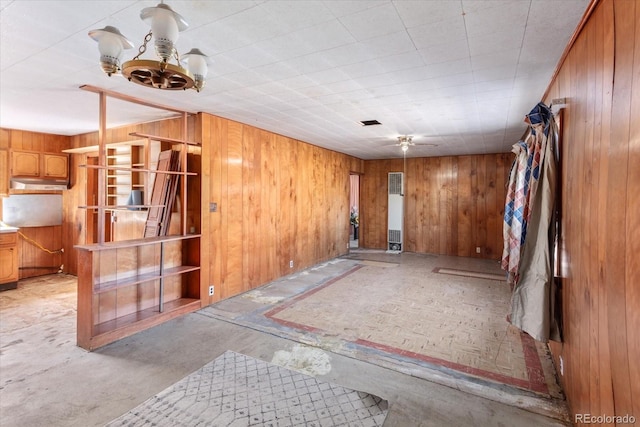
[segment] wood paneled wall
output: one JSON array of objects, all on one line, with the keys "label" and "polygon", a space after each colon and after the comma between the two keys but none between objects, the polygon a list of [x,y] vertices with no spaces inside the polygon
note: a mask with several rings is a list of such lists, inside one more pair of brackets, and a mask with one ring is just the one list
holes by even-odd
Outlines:
[{"label": "wood paneled wall", "polygon": [[[324,149],[247,125],[202,113],[198,127],[202,133],[198,138],[202,143],[202,204],[202,267],[203,287],[215,285],[215,293],[204,305],[251,289],[283,276],[346,253],[349,239],[349,171],[362,172],[362,161],[346,155]],[[212,203],[216,204],[215,213],[209,208]]]},{"label": "wood paneled wall", "polygon": [[[71,189],[64,192],[63,207],[64,211],[63,215],[64,223],[63,227],[65,251],[65,272],[72,274],[77,274],[77,253],[73,246],[92,242],[92,236],[87,236],[87,210],[77,207],[94,203],[87,200],[87,169],[78,167],[87,163],[87,154],[73,154],[70,161],[71,179]],[[183,139],[182,130],[182,119],[175,118],[108,129],[105,136],[106,143],[127,141],[141,139],[128,134],[135,132],[177,139]],[[116,225],[118,229],[117,233],[121,236],[136,230],[140,230],[146,217],[139,212],[120,212]],[[78,148],[98,145],[98,131],[70,137],[70,148]],[[195,117],[190,116],[187,121],[187,138],[193,140],[195,132]],[[193,194],[188,197],[190,206],[199,208],[200,194]],[[174,222],[172,217],[172,229],[174,229]]]},{"label": "wood paneled wall", "polygon": [[[512,152],[488,155],[417,158],[406,158],[405,185],[404,251],[500,259],[502,252],[502,222],[508,174],[513,158]],[[360,245],[365,248],[386,249],[387,241],[387,173],[392,172],[403,172],[403,159],[365,161],[365,173],[361,180],[361,206]],[[480,253],[475,252],[480,246]]]},{"label": "wood paneled wall", "polygon": [[[0,149],[7,150],[11,149],[58,153],[70,146],[71,137],[67,136],[3,128],[0,131]],[[56,273],[65,262],[65,255],[58,253],[51,254],[40,249],[37,245],[20,235],[18,240],[20,279],[42,275]],[[19,230],[23,235],[49,250],[56,251],[62,248],[69,249],[73,246],[68,245],[63,238],[64,225],[44,227],[23,227]],[[59,191],[10,190],[10,194],[49,194],[62,193]],[[0,218],[2,211],[2,201],[0,197]],[[2,170],[0,173],[8,174],[8,171]],[[64,201],[64,192],[62,192]]]},{"label": "wood paneled wall", "polygon": [[562,226],[561,247],[564,330],[564,344],[550,343],[556,364],[562,356],[564,372],[561,378],[573,414],[612,415],[640,417],[640,2],[602,0],[597,6],[574,43],[550,88],[548,98],[567,97],[568,104],[563,113],[562,178]]}]

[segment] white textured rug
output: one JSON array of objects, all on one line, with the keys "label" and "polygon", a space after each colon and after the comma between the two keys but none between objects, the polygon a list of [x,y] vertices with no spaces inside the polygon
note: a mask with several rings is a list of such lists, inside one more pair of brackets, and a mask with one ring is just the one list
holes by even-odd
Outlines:
[{"label": "white textured rug", "polygon": [[370,394],[349,389],[333,384],[235,352],[227,351],[222,355],[140,405],[111,422],[106,426],[213,426],[217,427],[264,426],[296,426],[321,427],[330,426],[367,427],[382,426],[387,414],[387,401]]}]

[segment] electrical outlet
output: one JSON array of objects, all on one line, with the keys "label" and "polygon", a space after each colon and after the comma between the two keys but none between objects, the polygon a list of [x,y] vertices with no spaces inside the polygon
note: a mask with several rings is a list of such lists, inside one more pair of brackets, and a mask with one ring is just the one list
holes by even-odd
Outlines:
[{"label": "electrical outlet", "polygon": [[481,247],[476,247],[476,253],[479,254],[481,253]]},{"label": "electrical outlet", "polygon": [[209,288],[209,296],[213,296],[214,294],[214,287],[212,284]]},{"label": "electrical outlet", "polygon": [[290,260],[289,265],[290,268],[293,268],[294,267],[294,263],[293,260]]}]

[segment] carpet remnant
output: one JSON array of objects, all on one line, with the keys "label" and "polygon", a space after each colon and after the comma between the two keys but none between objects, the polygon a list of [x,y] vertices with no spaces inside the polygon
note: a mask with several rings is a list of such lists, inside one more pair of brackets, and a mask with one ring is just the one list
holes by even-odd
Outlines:
[{"label": "carpet remnant", "polygon": [[243,426],[358,426],[369,427],[382,426],[388,412],[388,402],[379,397],[363,392],[349,389],[241,354],[229,351],[225,353],[163,391],[111,422],[106,426],[213,426],[217,427],[228,426],[238,427]]}]

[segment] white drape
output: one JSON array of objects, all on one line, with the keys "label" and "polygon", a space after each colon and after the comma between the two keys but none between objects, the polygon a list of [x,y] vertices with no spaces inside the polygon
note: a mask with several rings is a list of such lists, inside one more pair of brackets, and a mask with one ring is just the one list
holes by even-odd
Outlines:
[{"label": "white drape", "polygon": [[359,213],[359,175],[350,175],[350,212],[354,212]]}]

